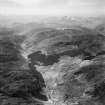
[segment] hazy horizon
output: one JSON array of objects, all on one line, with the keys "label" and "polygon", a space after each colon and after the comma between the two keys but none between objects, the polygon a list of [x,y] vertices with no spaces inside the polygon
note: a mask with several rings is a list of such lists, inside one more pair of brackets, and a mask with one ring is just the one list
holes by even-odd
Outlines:
[{"label": "hazy horizon", "polygon": [[98,0],[0,0],[0,14],[3,15],[31,15],[52,16],[66,16],[64,15],[73,16],[97,16],[104,15],[105,9],[105,0],[100,0],[102,1]]}]

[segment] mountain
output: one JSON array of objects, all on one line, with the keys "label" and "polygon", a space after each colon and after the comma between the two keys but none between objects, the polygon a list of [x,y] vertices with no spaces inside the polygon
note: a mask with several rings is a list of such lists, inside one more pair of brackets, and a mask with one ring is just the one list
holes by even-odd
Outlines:
[{"label": "mountain", "polygon": [[0,62],[1,72],[0,77],[1,75],[0,86],[0,97],[1,101],[0,105],[6,105],[8,101],[12,105],[24,105],[22,104],[29,105],[36,104],[45,105],[76,105],[104,105],[105,94],[104,90],[105,86],[104,82],[105,74],[104,76],[105,70],[105,46],[104,23],[104,17],[100,18],[100,17],[95,18],[89,17],[85,18],[64,16],[66,17],[52,17],[40,18],[34,17],[29,19],[29,17],[21,18],[11,18],[11,21],[9,21],[9,24],[0,26],[0,58],[1,56]]}]

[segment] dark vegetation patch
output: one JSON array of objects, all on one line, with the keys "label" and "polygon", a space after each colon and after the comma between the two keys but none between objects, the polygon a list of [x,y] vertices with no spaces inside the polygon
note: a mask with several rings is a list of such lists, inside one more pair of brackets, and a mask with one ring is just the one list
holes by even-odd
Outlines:
[{"label": "dark vegetation patch", "polygon": [[99,101],[97,102],[100,102],[104,105],[105,103],[104,99],[105,101],[105,78],[104,80],[105,76],[105,65],[101,64],[94,64],[86,66],[85,66],[81,68],[76,72],[73,74],[77,76],[82,74],[84,76],[84,80],[88,81],[85,83],[87,84],[91,84],[92,88],[93,88],[93,90],[89,90],[85,92],[85,94],[89,95],[93,98],[92,99]]},{"label": "dark vegetation patch", "polygon": [[77,50],[68,50],[70,51],[66,51],[58,54],[46,55],[41,53],[41,51],[38,51],[29,55],[28,57],[33,65],[41,65],[45,66],[52,65],[55,63],[58,63],[59,62],[59,58],[66,55],[67,56],[75,57],[76,56],[81,54],[81,51]]},{"label": "dark vegetation patch", "polygon": [[46,56],[46,55],[41,53],[41,51],[37,51],[39,52],[36,52],[28,56],[31,61],[33,65],[40,65],[41,62],[44,66],[52,65],[57,62],[59,61],[59,55],[53,54],[55,55],[50,55]]},{"label": "dark vegetation patch", "polygon": [[20,53],[17,49],[17,47],[11,42],[4,40],[0,40],[0,62],[6,62],[19,60],[19,57]]},{"label": "dark vegetation patch", "polygon": [[[78,36],[73,36],[73,37],[72,41],[73,45],[77,45],[79,50],[81,50],[84,56],[84,58],[85,60],[89,58],[89,61],[92,57],[92,59],[96,56],[100,55],[101,54],[105,54],[104,51],[105,53],[105,46],[104,48],[105,42],[104,44],[105,38],[105,36],[100,34],[95,34],[97,35],[92,34],[94,35],[88,34],[90,35],[82,35],[80,36],[76,35]],[[102,52],[104,53],[101,53]]]},{"label": "dark vegetation patch", "polygon": [[[0,40],[0,103],[1,101],[0,105],[8,105],[6,104],[14,105],[14,102],[15,104],[15,105],[19,105],[23,103],[25,102],[25,105],[36,104],[35,99],[34,101],[32,97],[36,98],[40,100],[47,101],[47,96],[40,93],[43,92],[43,88],[47,87],[45,85],[45,84],[44,80],[40,72],[37,71],[36,68],[35,68],[29,64],[27,63],[27,65],[29,65],[29,68],[26,69],[22,68],[22,65],[27,62],[24,62],[26,60],[22,60],[23,57],[22,57],[20,52],[18,48],[16,47],[14,43],[13,43],[9,40],[5,39],[7,40],[2,39],[4,40]],[[17,99],[16,102],[14,101],[10,101],[8,100],[13,100]],[[20,62],[21,64],[21,65],[19,64]],[[20,104],[18,104],[19,102]]]},{"label": "dark vegetation patch", "polygon": [[[104,70],[105,70],[104,68],[105,68],[105,65],[102,64],[98,64],[96,65],[96,64],[92,64],[92,65],[85,66],[79,69],[77,72],[75,72],[75,75],[80,75],[80,74],[84,74],[85,75],[85,78],[89,83],[90,81],[95,81],[96,82],[95,80],[97,76],[99,76],[99,75],[101,76],[104,73]],[[103,77],[103,76],[102,76]],[[101,78],[100,78],[101,79]],[[98,82],[98,81],[97,82]]]}]

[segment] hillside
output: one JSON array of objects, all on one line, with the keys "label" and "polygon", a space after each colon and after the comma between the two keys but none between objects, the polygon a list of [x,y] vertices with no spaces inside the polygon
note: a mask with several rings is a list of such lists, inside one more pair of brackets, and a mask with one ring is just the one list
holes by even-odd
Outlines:
[{"label": "hillside", "polygon": [[40,20],[32,21],[26,21],[27,19],[24,22],[20,21],[13,22],[14,20],[10,23],[6,25],[1,24],[0,29],[0,63],[1,67],[0,76],[1,80],[0,81],[0,105],[8,105],[6,104],[15,105],[105,105],[105,79],[104,81],[105,75],[105,33],[105,29],[104,18],[81,18],[73,17],[75,18],[65,17],[61,17],[57,18],[53,17],[51,18],[45,18]]}]

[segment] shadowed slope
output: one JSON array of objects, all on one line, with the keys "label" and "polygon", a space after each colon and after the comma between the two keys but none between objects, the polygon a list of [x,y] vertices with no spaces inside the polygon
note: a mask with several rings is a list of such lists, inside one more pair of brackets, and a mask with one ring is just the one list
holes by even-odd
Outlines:
[{"label": "shadowed slope", "polygon": [[[41,74],[34,68],[34,71],[32,67],[28,67],[28,65],[24,58],[21,55],[19,50],[13,43],[8,40],[3,39],[3,42],[1,39],[0,46],[1,46],[0,53],[0,86],[0,105],[7,105],[7,103],[12,105],[16,104],[17,105],[21,105],[18,103],[29,105],[33,103],[33,104],[40,103],[40,100],[47,101],[47,97],[44,95],[40,93],[43,92],[43,88],[45,88],[45,83],[43,78]],[[34,100],[33,99],[32,97],[36,98],[34,99],[39,99],[39,102]],[[24,65],[27,65],[26,70],[24,66]],[[14,98],[14,101],[10,101],[8,100],[13,100]],[[4,102],[5,99],[5,104]]]}]

